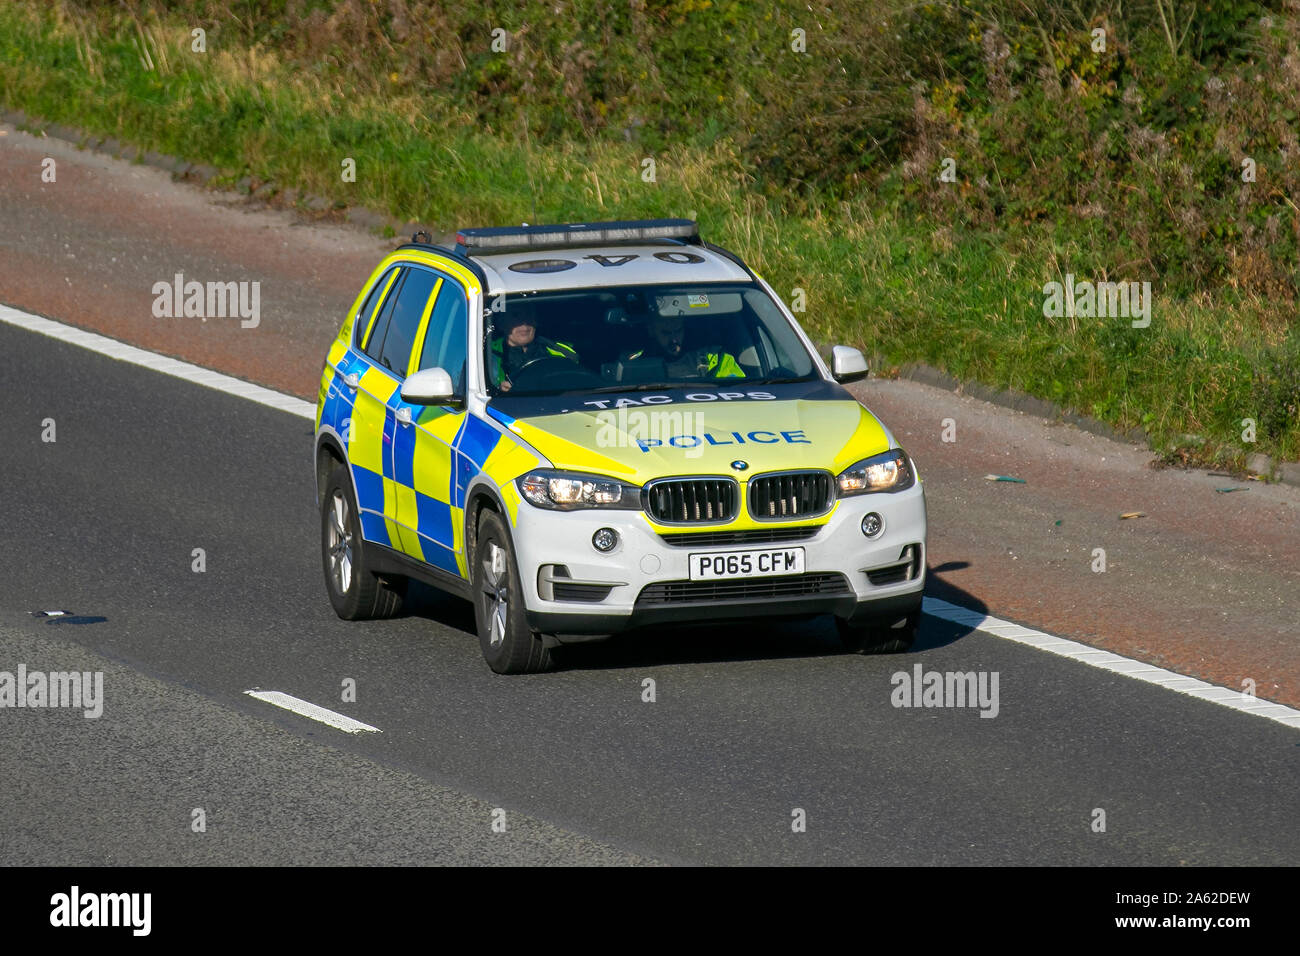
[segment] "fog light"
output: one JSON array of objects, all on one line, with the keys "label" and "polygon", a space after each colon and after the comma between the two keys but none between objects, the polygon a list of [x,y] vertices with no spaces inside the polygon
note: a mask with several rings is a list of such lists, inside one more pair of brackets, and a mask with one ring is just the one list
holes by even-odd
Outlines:
[{"label": "fog light", "polygon": [[595,532],[592,538],[592,544],[599,552],[608,552],[612,550],[617,546],[619,538],[615,530],[608,528],[601,528]]},{"label": "fog light", "polygon": [[868,538],[874,538],[880,535],[883,530],[884,524],[882,516],[875,512],[871,512],[863,517],[861,524],[861,529],[864,535]]}]

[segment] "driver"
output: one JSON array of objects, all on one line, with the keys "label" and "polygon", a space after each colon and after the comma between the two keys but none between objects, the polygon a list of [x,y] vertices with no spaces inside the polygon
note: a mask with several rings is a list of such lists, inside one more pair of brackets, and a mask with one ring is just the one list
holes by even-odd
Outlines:
[{"label": "driver", "polygon": [[565,358],[576,363],[580,360],[577,351],[570,345],[545,338],[536,334],[536,321],[532,307],[525,305],[517,305],[507,310],[500,326],[504,331],[503,335],[494,339],[491,345],[495,377],[502,391],[509,391],[512,386],[512,377],[516,375],[526,366],[539,360],[551,357]]},{"label": "driver", "polygon": [[662,358],[667,372],[675,376],[712,378],[733,377],[745,377],[744,371],[734,356],[718,347],[704,347],[688,351],[684,350],[685,330],[684,318],[680,315],[674,316],[655,315],[646,326],[652,343],[646,348],[623,356],[625,362],[646,358]]}]

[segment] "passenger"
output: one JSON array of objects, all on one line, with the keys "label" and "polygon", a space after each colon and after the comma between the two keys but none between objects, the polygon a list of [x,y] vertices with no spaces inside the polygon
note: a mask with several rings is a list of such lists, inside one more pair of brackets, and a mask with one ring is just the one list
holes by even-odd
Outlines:
[{"label": "passenger", "polygon": [[646,358],[658,358],[664,361],[666,371],[673,376],[685,378],[696,377],[712,378],[733,377],[745,377],[745,372],[732,354],[724,351],[718,346],[697,348],[688,352],[684,350],[685,328],[685,317],[656,315],[646,326],[652,343],[648,347],[624,355],[621,361],[628,362]]}]

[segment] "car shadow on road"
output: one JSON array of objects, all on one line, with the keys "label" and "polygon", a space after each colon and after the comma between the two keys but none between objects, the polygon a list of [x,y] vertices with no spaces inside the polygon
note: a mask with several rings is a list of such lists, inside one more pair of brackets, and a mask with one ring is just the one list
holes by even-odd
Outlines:
[{"label": "car shadow on road", "polygon": [[422,618],[456,630],[463,631],[471,637],[476,637],[476,626],[473,605],[467,600],[442,591],[418,581],[409,581],[404,598],[402,615]]},{"label": "car shadow on road", "polygon": [[[766,618],[637,629],[616,635],[607,641],[567,645],[555,650],[555,663],[564,670],[596,670],[683,664],[846,656],[850,654],[839,642],[831,616],[812,618]],[[403,615],[423,618],[474,637],[476,633],[473,604],[418,582],[409,583]],[[943,575],[969,567],[969,562],[949,562],[928,569],[925,595],[983,613],[990,613],[985,602],[948,581]],[[955,644],[973,629],[928,615],[923,615],[915,644],[903,657]]]},{"label": "car shadow on road", "polygon": [[[565,670],[599,670],[679,664],[844,656],[851,654],[839,642],[833,620],[829,615],[810,619],[768,618],[637,629],[613,636],[609,641],[564,646],[555,652],[556,665]],[[929,569],[925,595],[988,614],[985,603],[944,578],[943,574],[969,567],[969,562],[951,562]],[[969,627],[927,615],[923,616],[914,646],[900,658],[954,644],[973,630]],[[473,627],[471,610],[469,626]]]}]

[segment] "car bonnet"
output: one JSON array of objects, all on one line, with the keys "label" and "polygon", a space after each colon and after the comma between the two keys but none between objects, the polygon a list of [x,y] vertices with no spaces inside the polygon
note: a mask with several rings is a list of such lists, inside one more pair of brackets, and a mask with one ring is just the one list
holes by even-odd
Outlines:
[{"label": "car bonnet", "polygon": [[779,385],[720,384],[717,388],[686,388],[649,392],[578,394],[543,397],[495,397],[487,408],[490,414],[560,468],[609,475],[638,484],[664,476],[726,474],[742,480],[756,473],[796,469],[824,469],[836,474],[857,461],[890,449],[890,436],[876,418],[839,385],[820,381]]}]

